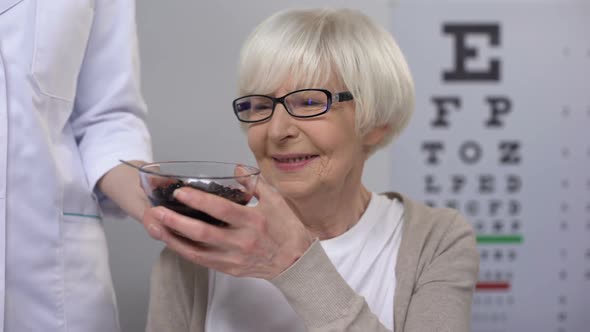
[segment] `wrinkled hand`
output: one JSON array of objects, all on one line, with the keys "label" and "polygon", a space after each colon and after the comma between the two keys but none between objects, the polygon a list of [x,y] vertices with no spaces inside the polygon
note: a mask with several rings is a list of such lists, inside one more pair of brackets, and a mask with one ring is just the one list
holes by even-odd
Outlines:
[{"label": "wrinkled hand", "polygon": [[[187,205],[228,223],[230,227],[218,227],[176,213],[163,207],[148,208],[143,218],[143,224],[153,238],[165,242],[168,247],[186,259],[195,263],[233,276],[263,278],[269,280],[277,276],[293,264],[310,247],[314,239],[290,208],[280,194],[275,191],[261,177],[254,193],[259,202],[255,207],[242,206],[220,197],[190,188],[184,187],[175,191],[175,198]],[[184,238],[174,234],[175,232],[183,234]]]}]

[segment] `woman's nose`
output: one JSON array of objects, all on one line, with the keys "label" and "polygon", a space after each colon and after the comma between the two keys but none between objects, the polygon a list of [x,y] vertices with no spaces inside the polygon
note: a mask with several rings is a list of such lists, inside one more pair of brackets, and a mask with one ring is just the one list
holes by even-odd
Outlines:
[{"label": "woman's nose", "polygon": [[279,103],[275,106],[274,112],[269,122],[269,126],[268,131],[269,137],[274,141],[279,142],[289,138],[296,137],[298,132],[296,124],[297,119],[294,118],[288,113],[283,104]]}]

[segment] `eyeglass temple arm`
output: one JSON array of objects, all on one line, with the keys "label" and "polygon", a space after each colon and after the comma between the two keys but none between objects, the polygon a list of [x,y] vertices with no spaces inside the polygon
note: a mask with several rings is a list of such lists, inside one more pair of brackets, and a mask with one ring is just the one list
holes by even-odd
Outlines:
[{"label": "eyeglass temple arm", "polygon": [[334,102],[341,102],[353,100],[354,98],[351,92],[345,91],[347,92],[342,92],[335,94],[334,98]]}]

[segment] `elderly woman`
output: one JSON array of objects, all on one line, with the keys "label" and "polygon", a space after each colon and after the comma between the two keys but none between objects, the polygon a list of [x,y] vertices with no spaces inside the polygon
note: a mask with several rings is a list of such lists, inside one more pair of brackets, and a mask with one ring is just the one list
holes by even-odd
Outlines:
[{"label": "elderly woman", "polygon": [[469,331],[471,301],[478,269],[478,257],[472,229],[455,210],[430,208],[397,193],[379,194],[369,191],[361,181],[365,161],[377,149],[385,146],[406,126],[413,109],[413,83],[404,57],[390,34],[361,13],[350,10],[290,10],[273,15],[258,26],[243,46],[239,70],[240,97],[233,102],[234,112],[245,128],[249,145],[263,176],[256,188],[257,206],[242,206],[216,196],[188,188],[176,189],[175,199],[226,222],[229,227],[218,227],[182,216],[162,207],[151,208],[144,216],[144,223],[151,236],[167,243],[152,276],[148,331],[258,332],[263,331]]}]

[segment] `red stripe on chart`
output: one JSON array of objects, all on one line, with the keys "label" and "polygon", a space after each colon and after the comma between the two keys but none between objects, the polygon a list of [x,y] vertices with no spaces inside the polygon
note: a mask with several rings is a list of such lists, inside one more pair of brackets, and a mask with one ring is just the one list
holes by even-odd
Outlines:
[{"label": "red stripe on chart", "polygon": [[510,289],[510,284],[507,282],[480,282],[476,284],[476,290],[479,291],[505,291]]}]

